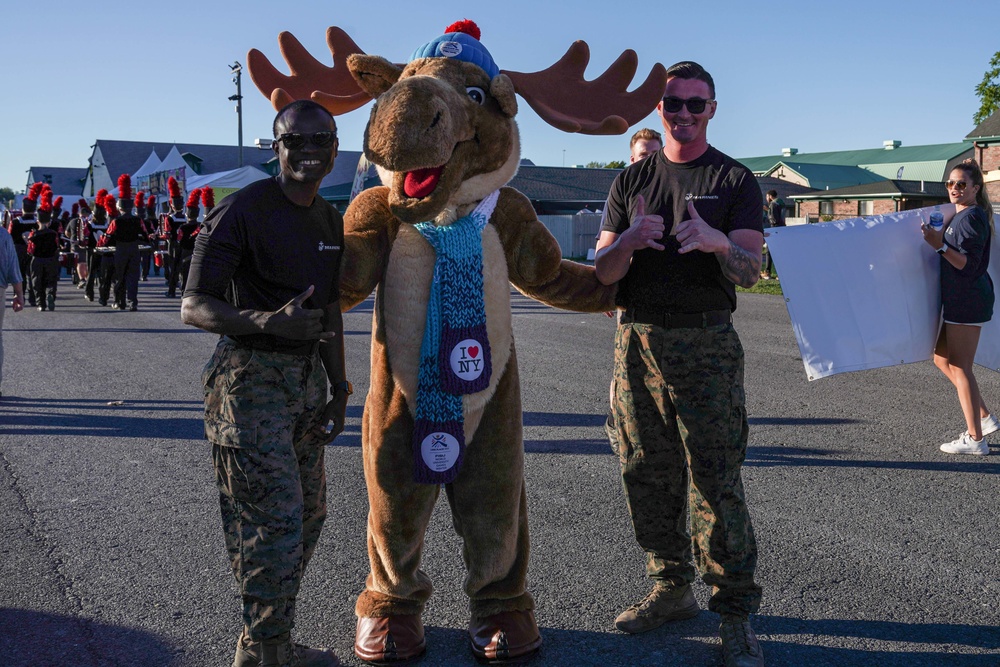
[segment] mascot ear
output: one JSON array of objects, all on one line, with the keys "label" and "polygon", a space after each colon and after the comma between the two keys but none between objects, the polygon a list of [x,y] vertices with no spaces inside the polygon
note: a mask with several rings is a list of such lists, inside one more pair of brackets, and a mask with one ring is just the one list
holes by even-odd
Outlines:
[{"label": "mascot ear", "polygon": [[501,73],[494,77],[490,83],[490,93],[498,101],[502,111],[507,117],[514,117],[517,112],[517,103],[514,86],[509,77],[505,74]]},{"label": "mascot ear", "polygon": [[373,98],[377,98],[395,84],[403,70],[382,57],[362,54],[352,54],[347,59],[347,64],[351,74],[361,88]]}]

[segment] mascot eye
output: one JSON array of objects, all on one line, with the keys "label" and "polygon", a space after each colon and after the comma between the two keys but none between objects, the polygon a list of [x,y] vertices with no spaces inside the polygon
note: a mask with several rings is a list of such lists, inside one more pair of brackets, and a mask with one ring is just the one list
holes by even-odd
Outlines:
[{"label": "mascot eye", "polygon": [[479,105],[483,105],[486,100],[486,95],[483,89],[473,86],[466,87],[467,94],[472,101]]}]

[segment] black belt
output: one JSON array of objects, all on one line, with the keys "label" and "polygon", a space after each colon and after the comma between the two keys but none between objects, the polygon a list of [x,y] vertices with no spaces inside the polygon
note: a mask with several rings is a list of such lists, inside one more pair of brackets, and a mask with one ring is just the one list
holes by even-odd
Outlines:
[{"label": "black belt", "polygon": [[262,339],[255,339],[250,341],[244,340],[239,340],[230,336],[223,336],[222,340],[239,348],[249,349],[264,352],[285,354],[299,356],[311,356],[318,348],[319,341],[305,341],[298,345],[292,346],[285,344],[281,344],[274,340]]},{"label": "black belt", "polygon": [[679,328],[704,328],[732,323],[731,310],[719,310],[696,313],[677,313],[627,309],[622,314],[620,323],[637,323],[653,325],[668,329]]}]

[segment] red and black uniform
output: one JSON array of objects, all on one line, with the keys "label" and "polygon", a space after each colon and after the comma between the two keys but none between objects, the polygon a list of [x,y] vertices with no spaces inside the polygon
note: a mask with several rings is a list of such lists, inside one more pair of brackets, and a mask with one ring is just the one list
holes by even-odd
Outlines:
[{"label": "red and black uniform", "polygon": [[[18,217],[13,217],[7,228],[14,243],[20,270],[25,283],[28,287],[32,284],[30,270],[32,257],[28,254],[26,236],[38,228],[34,213],[25,213]],[[30,306],[36,306],[34,289],[27,289]]]},{"label": "red and black uniform", "polygon": [[106,245],[116,248],[114,255],[114,289],[115,305],[120,309],[125,309],[127,304],[132,311],[137,309],[137,295],[140,272],[140,258],[139,245],[147,243],[148,238],[143,221],[138,217],[131,214],[124,214],[112,221],[106,233]]},{"label": "red and black uniform", "polygon": [[165,264],[165,275],[168,287],[166,296],[170,298],[176,297],[176,289],[178,282],[181,254],[178,242],[178,229],[187,222],[183,212],[176,212],[162,218],[162,225],[163,235],[167,242],[167,252]]},{"label": "red and black uniform", "polygon": [[177,237],[177,243],[179,250],[179,272],[181,283],[181,294],[183,294],[186,288],[188,274],[199,228],[199,223],[195,220],[189,220],[179,227]]},{"label": "red and black uniform", "polygon": [[32,292],[40,310],[54,310],[54,305],[59,277],[59,233],[50,226],[43,226],[30,233],[26,246],[26,251],[31,258]]},{"label": "red and black uniform", "polygon": [[89,301],[93,301],[95,285],[100,279],[100,273],[102,266],[102,255],[97,251],[98,245],[108,227],[108,222],[103,207],[98,206],[93,216],[88,222],[86,228],[86,242],[88,265],[88,276],[85,288],[85,297]]}]

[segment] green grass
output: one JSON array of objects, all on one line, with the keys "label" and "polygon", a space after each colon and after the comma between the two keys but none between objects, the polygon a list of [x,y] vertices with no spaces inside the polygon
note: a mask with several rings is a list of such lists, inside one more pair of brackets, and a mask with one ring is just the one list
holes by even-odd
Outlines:
[{"label": "green grass", "polygon": [[760,294],[782,295],[783,293],[781,288],[780,281],[776,279],[772,280],[767,280],[761,279],[754,287],[747,289],[737,286],[736,291],[738,292]]}]

